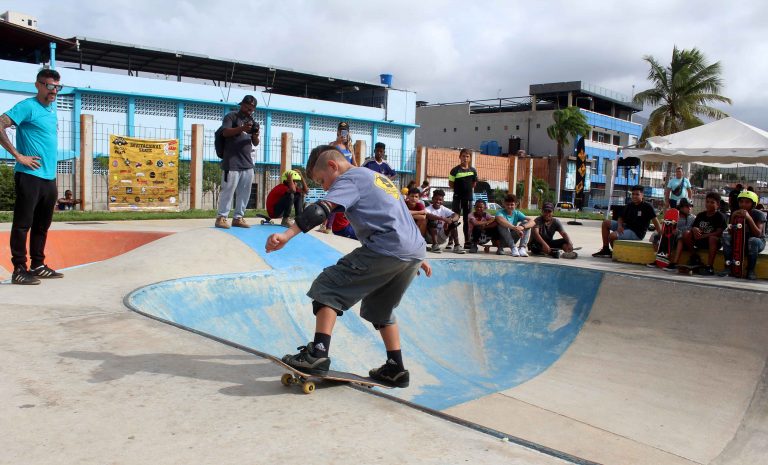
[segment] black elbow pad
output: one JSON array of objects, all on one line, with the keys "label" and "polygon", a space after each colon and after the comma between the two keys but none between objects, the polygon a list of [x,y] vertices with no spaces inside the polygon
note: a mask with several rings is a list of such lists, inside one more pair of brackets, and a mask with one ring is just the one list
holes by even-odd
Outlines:
[{"label": "black elbow pad", "polygon": [[307,206],[300,215],[295,218],[295,222],[302,232],[306,233],[315,227],[325,222],[330,214],[330,211],[327,205],[323,201],[319,201]]}]

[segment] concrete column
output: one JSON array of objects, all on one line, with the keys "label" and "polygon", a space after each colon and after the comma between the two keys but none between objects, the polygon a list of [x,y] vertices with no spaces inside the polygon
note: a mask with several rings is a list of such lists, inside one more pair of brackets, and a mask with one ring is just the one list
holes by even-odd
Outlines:
[{"label": "concrete column", "polygon": [[526,208],[531,208],[532,189],[533,171],[534,166],[534,162],[533,158],[528,158],[528,173],[526,193]]},{"label": "concrete column", "polygon": [[569,106],[569,107],[573,105],[573,94],[572,92],[568,92],[567,106]]},{"label": "concrete column", "polygon": [[366,142],[362,140],[359,140],[354,143],[353,152],[353,156],[357,166],[361,166],[367,152]]},{"label": "concrete column", "polygon": [[420,186],[426,178],[427,154],[427,148],[423,146],[418,146],[417,148],[415,165],[416,177],[417,184]]},{"label": "concrete column", "polygon": [[536,111],[537,109],[537,98],[535,94],[531,95],[531,109],[532,111]]},{"label": "concrete column", "polygon": [[516,186],[517,184],[518,162],[518,157],[511,155],[508,158],[508,191],[516,195],[517,195],[517,190]]},{"label": "concrete column", "polygon": [[472,151],[471,156],[470,162],[470,166],[475,167],[476,163],[476,159],[478,154],[476,151]]},{"label": "concrete column", "polygon": [[202,209],[203,185],[203,162],[204,132],[204,125],[200,124],[192,124],[191,149],[190,180],[190,209]]},{"label": "concrete column", "polygon": [[80,184],[79,197],[81,200],[81,207],[83,211],[93,211],[92,193],[93,187],[93,137],[94,135],[93,116],[88,114],[84,114],[80,116]]},{"label": "concrete column", "polygon": [[292,152],[292,133],[288,132],[282,132],[281,135],[281,147],[280,170],[280,174],[292,168],[291,154]]}]

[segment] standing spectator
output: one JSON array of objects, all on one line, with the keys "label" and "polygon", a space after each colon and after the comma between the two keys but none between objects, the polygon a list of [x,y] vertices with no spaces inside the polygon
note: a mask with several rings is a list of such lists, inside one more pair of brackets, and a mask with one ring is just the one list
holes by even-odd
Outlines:
[{"label": "standing spectator", "polygon": [[259,125],[254,121],[253,117],[257,104],[256,97],[247,94],[240,103],[239,111],[229,113],[224,117],[221,128],[225,140],[223,157],[221,162],[222,176],[222,181],[215,227],[227,229],[230,227],[227,220],[234,197],[236,201],[233,218],[232,226],[246,228],[250,227],[244,219],[245,212],[251,193],[251,189],[254,173],[254,166],[252,155],[254,147],[259,145]]},{"label": "standing spectator", "polygon": [[478,246],[483,244],[490,240],[494,243],[498,243],[498,235],[495,217],[491,216],[486,210],[487,206],[486,202],[479,198],[475,203],[473,212],[469,217],[469,235],[471,239],[470,249],[470,253],[478,253]]},{"label": "standing spectator", "polygon": [[269,218],[275,218],[282,217],[281,226],[290,227],[289,217],[293,206],[295,212],[295,216],[299,216],[303,210],[304,199],[308,191],[307,183],[298,170],[289,170],[281,175],[281,183],[273,188],[269,193],[266,200],[266,207]]},{"label": "standing spectator", "polygon": [[665,190],[665,203],[668,208],[676,208],[678,203],[682,199],[686,199],[690,201],[692,197],[692,188],[689,180],[683,176],[683,168],[679,165],[675,171],[675,178],[671,179],[668,183]]},{"label": "standing spectator", "polygon": [[419,200],[420,193],[419,189],[414,187],[409,190],[405,200],[407,207],[419,229],[420,233],[424,236],[426,235],[427,225],[426,208],[423,202]]},{"label": "standing spectator", "polygon": [[[39,278],[60,278],[64,275],[45,265],[45,245],[57,198],[56,176],[57,168],[57,117],[55,101],[61,88],[59,72],[49,69],[42,69],[37,73],[34,86],[37,92],[35,96],[22,100],[0,117],[0,145],[16,159],[14,170],[15,196],[14,212],[10,234],[10,245],[13,268],[11,283],[23,285],[35,285],[40,283]],[[17,128],[16,148],[11,142],[5,131],[13,125]],[[27,237],[32,268],[27,269]]]},{"label": "standing spectator", "polygon": [[[731,222],[738,217],[744,217],[745,235],[747,239],[747,250],[746,254],[748,259],[747,268],[747,279],[752,280],[756,280],[756,276],[755,269],[757,262],[758,255],[765,249],[766,242],[765,235],[765,230],[766,216],[764,212],[760,211],[755,208],[759,201],[757,194],[753,192],[744,190],[738,195],[739,209],[731,212]],[[723,234],[723,252],[725,257],[731,257],[733,252],[732,245],[732,238],[731,234]],[[730,273],[727,269],[721,273],[721,276],[726,276]]]},{"label": "standing spectator", "polygon": [[436,189],[433,193],[432,203],[425,209],[427,220],[427,242],[432,244],[430,251],[436,253],[441,253],[440,245],[450,239],[455,240],[454,252],[460,254],[467,252],[458,245],[458,235],[459,215],[443,205],[445,193],[442,189]]},{"label": "standing spectator", "polygon": [[601,230],[603,246],[599,251],[593,254],[593,257],[612,257],[612,252],[611,248],[616,239],[625,240],[643,240],[647,231],[649,225],[652,221],[657,231],[661,231],[661,226],[656,216],[656,214],[651,204],[643,200],[643,187],[638,185],[631,187],[631,203],[625,207],[617,221],[609,220],[602,221]]},{"label": "standing spectator", "polygon": [[[517,197],[513,194],[507,194],[504,199],[503,204],[504,208],[496,212],[496,218],[497,228],[500,239],[497,251],[497,255],[503,255],[503,250],[505,243],[511,250],[512,257],[528,257],[526,249],[529,241],[531,230],[535,225],[533,221],[525,216],[523,212],[516,209]],[[519,246],[516,245],[519,239]]]},{"label": "standing spectator", "polygon": [[[579,256],[574,250],[572,242],[559,220],[553,216],[554,207],[552,203],[548,202],[543,204],[541,216],[537,217],[534,221],[535,226],[532,230],[532,240],[530,244],[530,249],[533,254],[543,254],[550,255],[556,258],[563,258],[574,259]],[[562,238],[554,239],[555,233],[559,233]],[[561,253],[554,254],[552,249],[557,249]]]},{"label": "standing spectator", "polygon": [[363,167],[370,169],[384,175],[391,179],[396,178],[396,173],[386,161],[384,161],[385,148],[385,144],[381,142],[377,142],[375,145],[374,154],[374,158],[367,161],[363,164]]},{"label": "standing spectator", "polygon": [[65,190],[64,197],[57,200],[57,209],[61,211],[73,210],[75,206],[80,204],[80,200],[74,198],[71,190]]},{"label": "standing spectator", "polygon": [[675,270],[683,249],[689,250],[691,254],[690,264],[700,262],[696,249],[708,249],[707,267],[703,270],[702,275],[714,275],[713,266],[716,254],[720,247],[722,234],[727,225],[727,219],[718,209],[721,198],[716,192],[710,192],[706,195],[705,204],[705,210],[697,215],[690,230],[686,231],[678,243],[667,270]]},{"label": "standing spectator", "polygon": [[339,122],[337,130],[337,139],[329,144],[339,150],[353,166],[359,166],[354,156],[353,149],[353,143],[348,123],[346,122]]},{"label": "standing spectator", "polygon": [[460,151],[459,158],[461,163],[451,170],[448,178],[449,182],[449,187],[453,188],[454,194],[452,204],[452,210],[456,213],[462,216],[464,222],[463,231],[465,244],[464,249],[469,249],[468,220],[472,203],[474,188],[478,178],[476,169],[470,165],[471,159],[471,151],[465,148]]}]

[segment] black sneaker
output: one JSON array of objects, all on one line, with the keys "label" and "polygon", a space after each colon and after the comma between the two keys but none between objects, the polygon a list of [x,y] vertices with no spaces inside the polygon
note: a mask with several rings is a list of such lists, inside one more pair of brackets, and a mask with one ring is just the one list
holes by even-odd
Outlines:
[{"label": "black sneaker", "polygon": [[36,278],[46,279],[63,278],[63,274],[52,269],[46,265],[42,265],[35,268],[30,269],[30,271]]},{"label": "black sneaker", "polygon": [[14,270],[11,280],[12,284],[27,285],[36,285],[40,284],[40,280],[24,268],[19,267]]},{"label": "black sneaker", "polygon": [[677,270],[677,265],[674,263],[669,263],[665,270],[668,271],[672,271]]},{"label": "black sneaker", "polygon": [[603,247],[597,252],[591,255],[594,257],[603,258],[610,258],[612,257],[612,253],[609,247]]},{"label": "black sneaker", "polygon": [[748,280],[756,280],[757,278],[756,274],[754,270],[750,270],[752,271],[748,271],[746,278]]},{"label": "black sneaker", "polygon": [[399,370],[396,362],[390,359],[383,365],[376,369],[371,369],[369,372],[369,376],[373,379],[392,386],[400,388],[405,388],[409,386],[409,370]]},{"label": "black sneaker", "polygon": [[307,346],[298,347],[299,353],[294,355],[286,355],[282,358],[282,362],[298,370],[308,374],[321,375],[326,375],[330,367],[331,361],[329,357],[316,357],[312,355],[314,345],[311,341]]},{"label": "black sneaker", "polygon": [[469,253],[475,254],[478,253],[478,245],[474,243],[470,244]]},{"label": "black sneaker", "polygon": [[713,267],[709,266],[706,266],[701,272],[702,275],[709,276],[713,276],[715,273]]}]

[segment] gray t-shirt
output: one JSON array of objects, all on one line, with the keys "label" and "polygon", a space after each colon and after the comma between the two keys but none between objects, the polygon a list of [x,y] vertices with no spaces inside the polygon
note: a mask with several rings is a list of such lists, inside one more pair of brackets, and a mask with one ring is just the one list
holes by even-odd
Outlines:
[{"label": "gray t-shirt", "polygon": [[328,201],[343,207],[346,215],[361,243],[375,252],[407,261],[412,260],[422,260],[426,258],[425,243],[396,185],[387,177],[368,169],[353,167],[337,178],[324,197]]},{"label": "gray t-shirt", "polygon": [[[252,170],[254,167],[252,156],[253,146],[251,142],[251,135],[242,132],[237,135],[232,137],[226,137],[224,147],[224,156],[221,163],[221,169],[225,171],[235,171]],[[230,112],[224,117],[222,125],[223,129],[228,129],[244,125],[250,119],[237,112]]]}]

